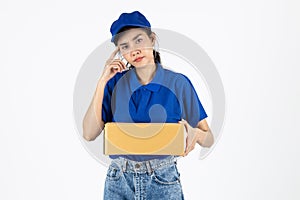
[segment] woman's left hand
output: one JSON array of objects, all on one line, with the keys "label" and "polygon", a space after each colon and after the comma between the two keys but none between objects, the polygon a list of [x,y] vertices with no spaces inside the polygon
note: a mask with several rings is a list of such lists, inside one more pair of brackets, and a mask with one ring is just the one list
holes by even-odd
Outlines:
[{"label": "woman's left hand", "polygon": [[182,120],[178,122],[184,125],[187,133],[186,143],[186,147],[185,152],[183,156],[189,155],[187,154],[194,149],[197,142],[200,137],[200,129],[196,128],[193,128],[186,120],[182,119]]}]

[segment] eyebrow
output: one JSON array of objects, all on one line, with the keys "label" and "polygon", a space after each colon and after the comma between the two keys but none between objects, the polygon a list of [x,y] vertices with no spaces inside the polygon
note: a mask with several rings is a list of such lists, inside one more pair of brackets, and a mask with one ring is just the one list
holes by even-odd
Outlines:
[{"label": "eyebrow", "polygon": [[[137,35],[132,39],[132,41],[137,39],[138,37],[142,35],[141,33]],[[125,43],[121,43],[120,46],[122,45],[126,45],[127,43],[126,41]]]}]

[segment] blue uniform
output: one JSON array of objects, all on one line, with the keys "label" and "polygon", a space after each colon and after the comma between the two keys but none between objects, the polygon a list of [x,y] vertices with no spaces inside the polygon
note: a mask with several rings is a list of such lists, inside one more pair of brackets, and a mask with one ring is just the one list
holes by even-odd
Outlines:
[{"label": "blue uniform", "polygon": [[[105,87],[102,108],[102,118],[104,123],[109,122],[145,123],[176,123],[182,119],[185,119],[192,127],[196,127],[198,122],[207,117],[207,115],[203,107],[191,82],[185,75],[163,68],[160,63],[156,63],[157,68],[154,76],[151,82],[146,85],[142,85],[138,80],[135,68],[117,74],[109,80]],[[139,161],[143,161],[157,158],[160,159],[165,158],[169,155],[110,155],[109,157],[113,159],[119,157],[124,157],[131,160]]]}]

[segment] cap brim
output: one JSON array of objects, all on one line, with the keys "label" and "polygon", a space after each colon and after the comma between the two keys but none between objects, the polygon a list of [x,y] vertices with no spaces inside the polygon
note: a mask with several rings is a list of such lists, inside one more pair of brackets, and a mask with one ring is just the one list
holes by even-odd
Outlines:
[{"label": "cap brim", "polygon": [[[119,28],[119,30],[117,32],[123,28],[126,27],[132,27],[130,26],[135,27],[139,28],[137,27],[142,28],[152,28],[149,26],[145,26],[138,24],[127,24]],[[111,42],[115,42],[114,41],[115,36],[119,34],[118,32],[117,34],[113,35],[111,39]]]}]

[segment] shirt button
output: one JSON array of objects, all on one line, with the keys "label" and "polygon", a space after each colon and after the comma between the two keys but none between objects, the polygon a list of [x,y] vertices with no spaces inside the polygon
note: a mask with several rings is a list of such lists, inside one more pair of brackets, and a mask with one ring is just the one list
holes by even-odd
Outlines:
[{"label": "shirt button", "polygon": [[139,168],[140,166],[140,164],[136,164],[135,167],[135,168]]}]

